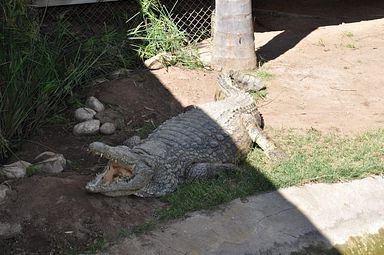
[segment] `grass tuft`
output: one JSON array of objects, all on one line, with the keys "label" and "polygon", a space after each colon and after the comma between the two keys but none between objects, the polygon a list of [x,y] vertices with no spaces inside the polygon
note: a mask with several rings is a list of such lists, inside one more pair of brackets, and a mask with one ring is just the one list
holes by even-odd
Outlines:
[{"label": "grass tuft", "polygon": [[236,198],[243,197],[261,191],[274,189],[273,184],[267,181],[259,172],[248,169],[247,171],[241,172],[223,174],[214,179],[201,180],[181,185],[175,193],[166,196],[160,199],[170,204],[169,208],[162,209],[158,212],[158,216],[161,221],[177,218],[183,216],[188,212],[203,209],[209,209],[214,208],[221,204],[226,203]]},{"label": "grass tuft", "polygon": [[40,172],[41,168],[40,170],[40,167],[32,165],[30,166],[26,169],[26,175],[29,177],[36,174]]},{"label": "grass tuft", "polygon": [[136,132],[138,136],[143,139],[144,138],[146,138],[150,133],[154,131],[157,127],[153,121],[151,120],[147,121],[140,127],[141,128],[135,129],[135,134]]},{"label": "grass tuft", "polygon": [[128,39],[136,50],[140,58],[147,59],[162,53],[170,53],[172,58],[161,58],[160,61],[162,61],[165,66],[180,64],[190,68],[203,68],[204,65],[199,58],[197,50],[189,43],[188,34],[184,31],[180,30],[173,20],[172,15],[173,9],[169,10],[157,0],[140,0],[141,10],[140,14],[144,21],[135,28],[128,31]]},{"label": "grass tuft", "polygon": [[266,98],[268,94],[267,90],[265,89],[261,89],[263,90],[255,91],[250,92],[250,93],[254,98],[256,102],[257,102]]},{"label": "grass tuft", "polygon": [[353,32],[348,31],[344,32],[344,35],[347,37],[351,38],[355,35],[352,33]]},{"label": "grass tuft", "polygon": [[352,43],[349,43],[345,44],[346,49],[347,48],[354,49],[357,47]]},{"label": "grass tuft", "polygon": [[316,45],[321,47],[325,47],[326,46],[324,41],[321,39],[319,39],[318,43],[314,45]]},{"label": "grass tuft", "polygon": [[247,161],[256,168],[261,169],[261,173],[278,188],[315,182],[331,182],[344,181],[374,175],[384,174],[384,130],[371,131],[355,137],[345,136],[334,133],[330,133],[324,134],[315,130],[311,130],[303,134],[290,131],[279,130],[274,132],[273,137],[291,157],[287,160],[280,163],[274,163],[267,160],[261,151],[255,150],[249,154]]},{"label": "grass tuft", "polygon": [[274,76],[273,74],[266,70],[262,68],[259,68],[256,72],[256,76],[265,81],[267,81],[271,80]]}]

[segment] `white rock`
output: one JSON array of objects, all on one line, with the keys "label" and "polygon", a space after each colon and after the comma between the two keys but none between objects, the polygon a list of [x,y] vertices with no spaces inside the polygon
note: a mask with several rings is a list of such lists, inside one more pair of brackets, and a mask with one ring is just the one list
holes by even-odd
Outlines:
[{"label": "white rock", "polygon": [[21,178],[25,177],[26,173],[26,169],[32,165],[28,162],[20,160],[21,161],[18,161],[8,165],[4,165],[4,166],[0,168],[0,175],[3,175],[7,177],[8,178]]},{"label": "white rock", "polygon": [[82,107],[84,108],[79,108],[75,110],[74,115],[75,119],[78,121],[84,121],[88,120],[93,119],[96,113],[96,111],[90,108]]},{"label": "white rock", "polygon": [[0,184],[0,204],[4,201],[8,191],[9,191],[9,187],[6,185]]},{"label": "white rock", "polygon": [[92,135],[98,133],[100,128],[100,121],[98,120],[89,120],[82,122],[74,126],[73,131],[74,135]]},{"label": "white rock", "polygon": [[96,112],[100,112],[104,110],[105,108],[103,104],[95,97],[92,96],[90,97],[86,100],[86,106],[96,111]]},{"label": "white rock", "polygon": [[155,70],[160,69],[164,67],[164,63],[170,63],[172,60],[172,54],[164,52],[163,53],[159,53],[159,54],[144,61],[144,65],[149,69],[151,70]]},{"label": "white rock", "polygon": [[8,223],[0,222],[0,239],[3,238],[5,239],[13,237],[21,233],[22,229],[20,224],[12,224]]},{"label": "white rock", "polygon": [[100,133],[107,135],[113,134],[116,130],[116,128],[114,124],[109,122],[105,122],[107,123],[102,124],[100,128]]},{"label": "white rock", "polygon": [[212,62],[212,38],[204,40],[203,41],[198,43],[197,46],[199,57],[200,61],[207,67],[211,66]]},{"label": "white rock", "polygon": [[32,165],[37,168],[41,171],[47,173],[59,173],[63,171],[66,165],[66,160],[62,154],[58,154],[51,152],[47,151],[40,154],[33,160],[37,161],[38,162]]}]

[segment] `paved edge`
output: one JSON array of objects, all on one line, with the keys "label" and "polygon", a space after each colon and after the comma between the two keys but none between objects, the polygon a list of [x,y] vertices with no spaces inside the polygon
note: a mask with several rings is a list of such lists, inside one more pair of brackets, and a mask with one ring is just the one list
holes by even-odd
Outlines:
[{"label": "paved edge", "polygon": [[368,234],[374,234],[384,227],[384,176],[376,176],[344,183],[328,184],[311,184],[300,187],[293,187],[258,195],[251,196],[244,200],[236,199],[215,212],[196,212],[186,219],[169,225],[163,230],[157,230],[145,235],[126,240],[110,248],[106,254],[269,254],[289,254],[296,251],[300,251],[307,247],[313,246],[326,249],[338,244],[343,244],[352,236],[360,236]]}]

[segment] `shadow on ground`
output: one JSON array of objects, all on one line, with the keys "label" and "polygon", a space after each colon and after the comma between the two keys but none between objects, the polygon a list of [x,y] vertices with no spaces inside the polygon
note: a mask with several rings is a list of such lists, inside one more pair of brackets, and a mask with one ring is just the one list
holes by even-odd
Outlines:
[{"label": "shadow on ground", "polygon": [[338,25],[342,23],[349,23],[384,18],[384,2],[377,0],[360,1],[356,0],[315,0],[311,1],[301,0],[286,1],[280,0],[253,0],[253,11],[255,19],[255,32],[282,31],[265,45],[256,50],[260,61],[267,61],[272,60],[283,54],[293,47],[314,30],[322,26]]},{"label": "shadow on ground", "polygon": [[123,127],[112,136],[76,136],[72,134],[72,128],[76,124],[73,120],[73,113],[74,109],[70,109],[66,115],[66,122],[61,124],[50,124],[38,130],[37,134],[26,141],[18,153],[18,157],[29,162],[33,160],[36,155],[47,150],[63,154],[66,159],[70,161],[63,173],[52,175],[39,174],[19,180],[5,180],[11,189],[6,201],[0,207],[0,222],[15,223],[20,223],[22,227],[22,233],[15,237],[0,240],[0,249],[3,254],[56,254],[72,252],[76,253],[86,248],[99,245],[99,240],[116,240],[122,231],[144,223],[146,219],[151,218],[156,210],[165,205],[156,199],[139,199],[135,197],[125,197],[112,199],[108,197],[88,194],[83,187],[98,171],[99,173],[106,162],[95,157],[87,152],[87,147],[92,141],[101,140],[110,144],[120,144],[132,135],[139,135],[143,137],[165,120],[181,112],[183,108],[178,102],[148,70],[136,70],[127,78],[106,82],[93,87],[83,95],[83,103],[88,95],[96,96],[109,108],[113,108],[123,115],[124,121]]},{"label": "shadow on ground", "polygon": [[[22,230],[20,234],[0,241],[0,249],[6,254],[48,254],[76,253],[90,247],[96,249],[101,242],[117,242],[122,237],[121,233],[143,223],[152,217],[157,210],[167,205],[154,198],[123,197],[113,198],[87,193],[83,186],[97,174],[106,162],[97,160],[89,155],[85,158],[87,145],[92,141],[99,140],[112,145],[118,145],[130,135],[138,133],[140,129],[129,129],[133,122],[139,127],[151,121],[156,126],[166,119],[182,111],[182,107],[152,74],[146,71],[136,71],[129,78],[106,83],[92,89],[89,93],[94,95],[107,104],[122,108],[126,115],[126,126],[116,135],[109,137],[94,136],[90,137],[76,137],[71,134],[71,125],[47,127],[43,130],[44,136],[36,137],[38,141],[32,144],[27,144],[20,156],[27,160],[28,155],[53,147],[57,151],[73,162],[65,172],[55,175],[43,175],[39,174],[19,180],[6,182],[13,189],[0,209],[0,217],[2,222],[21,224]],[[177,158],[183,157],[183,153],[198,151],[201,156],[201,163],[215,161],[215,155],[229,159],[233,161],[238,153],[244,149],[244,134],[235,129],[229,132],[238,140],[234,142],[225,130],[211,117],[199,111],[200,117],[189,122],[186,118],[185,130],[194,134],[181,141],[175,136],[171,143],[160,135],[156,136],[161,146]],[[275,206],[294,211],[295,219],[290,226],[293,230],[297,222],[311,228],[311,232],[316,233],[315,244],[330,247],[329,243],[294,205],[281,196],[272,198]],[[255,172],[254,185],[260,185],[260,190],[274,190],[273,184],[255,169],[248,165],[247,170]],[[236,254],[236,245],[227,244],[221,249],[232,254]],[[157,159],[171,163],[170,158],[157,155]],[[183,169],[191,169],[194,162],[182,166]],[[185,175],[176,172],[174,177],[180,179]],[[192,125],[199,128],[191,132]],[[181,146],[174,148],[168,144]],[[224,135],[225,139],[220,138],[219,134]],[[195,226],[198,234],[198,228],[203,226]],[[241,125],[236,120],[235,125]],[[207,195],[209,200],[209,190]]]}]

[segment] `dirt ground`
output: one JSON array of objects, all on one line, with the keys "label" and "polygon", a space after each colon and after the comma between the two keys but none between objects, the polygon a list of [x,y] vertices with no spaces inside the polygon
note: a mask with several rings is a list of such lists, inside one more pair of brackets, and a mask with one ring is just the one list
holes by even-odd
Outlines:
[{"label": "dirt ground", "polygon": [[[21,223],[22,233],[16,237],[0,240],[0,250],[4,254],[59,254],[75,250],[79,251],[95,243],[97,239],[116,241],[122,233],[130,230],[133,226],[144,223],[159,208],[165,205],[156,199],[142,199],[133,197],[111,198],[86,193],[84,186],[102,167],[105,163],[88,154],[86,148],[91,141],[99,140],[112,144],[118,144],[134,134],[144,135],[155,126],[172,116],[182,112],[185,106],[212,101],[216,87],[216,72],[188,70],[174,67],[155,71],[137,70],[128,78],[104,83],[93,88],[85,96],[94,95],[110,107],[118,108],[125,118],[125,126],[113,136],[77,137],[71,134],[74,122],[47,126],[25,144],[18,156],[24,160],[30,160],[42,151],[53,150],[63,154],[71,162],[63,173],[55,175],[38,174],[21,180],[7,181],[12,190],[0,208],[0,222]],[[379,1],[312,1],[299,0],[293,1],[257,1],[254,6],[256,17],[256,47],[259,61],[264,62],[263,68],[274,77],[266,82],[268,95],[258,106],[268,128],[313,128],[325,131],[332,130],[349,134],[384,126],[384,74],[382,64],[384,57],[384,4]]]},{"label": "dirt ground", "polygon": [[[188,105],[212,101],[216,88],[215,84],[216,72],[193,71],[172,67],[151,72],[146,70],[137,70],[127,78],[103,83],[92,88],[84,97],[94,95],[110,108],[117,110],[124,116],[125,127],[112,136],[98,136],[80,137],[72,135],[72,129],[75,122],[46,126],[26,142],[18,154],[19,158],[31,162],[36,155],[47,150],[62,153],[70,162],[64,172],[56,175],[46,175],[40,174],[20,180],[3,180],[12,190],[4,204],[0,208],[0,222],[20,223],[22,227],[22,234],[14,238],[0,240],[0,251],[5,251],[5,254],[56,254],[82,251],[87,247],[96,246],[100,240],[114,241],[136,226],[142,224],[164,205],[158,199],[142,199],[134,197],[112,198],[87,193],[84,188],[85,184],[101,171],[106,162],[88,154],[87,147],[90,142],[98,140],[111,144],[120,144],[131,136],[137,134],[143,137],[162,122],[179,113]],[[69,120],[74,118],[69,111]]]},{"label": "dirt ground", "polygon": [[[384,126],[384,75],[382,61],[384,54],[384,3],[377,1],[360,2],[356,1],[322,1],[335,4],[327,5],[320,5],[320,1],[305,1],[300,11],[291,3],[279,6],[277,16],[264,19],[261,10],[259,21],[268,28],[273,27],[275,31],[256,33],[256,44],[260,60],[264,59],[271,60],[263,67],[275,77],[268,84],[268,100],[259,107],[266,119],[266,124],[276,128],[313,128],[321,130],[328,130],[332,129],[347,133],[355,133]],[[267,6],[259,6],[260,9],[272,9]],[[290,13],[297,13],[292,16],[286,16]]]}]

